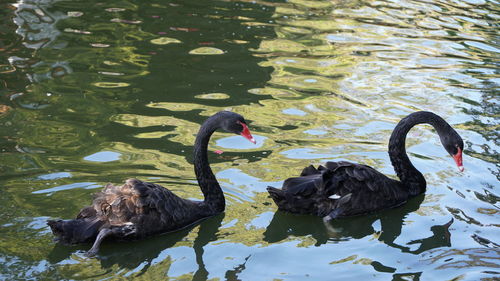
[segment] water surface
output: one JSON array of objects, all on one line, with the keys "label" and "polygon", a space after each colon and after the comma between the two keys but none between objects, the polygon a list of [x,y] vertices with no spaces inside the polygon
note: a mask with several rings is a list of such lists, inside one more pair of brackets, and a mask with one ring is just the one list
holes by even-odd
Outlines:
[{"label": "water surface", "polygon": [[[498,63],[500,49],[498,27],[500,12],[498,1],[229,1],[105,1],[8,1],[0,5],[0,279],[96,279],[127,278],[189,280],[321,280],[365,278],[384,280],[476,280],[500,277],[500,256],[498,236],[500,189]],[[255,146],[240,137],[216,132],[208,149],[225,151],[220,155],[210,152],[211,165],[224,190],[227,201],[226,212],[190,228],[175,233],[129,243],[105,243],[97,258],[87,259],[83,254],[91,245],[64,246],[54,243],[46,219],[74,217],[107,182],[118,184],[131,176],[161,184],[186,198],[202,199],[192,168],[192,147],[198,127],[209,115],[224,109],[244,114],[257,141]],[[401,118],[416,110],[431,110],[449,121],[465,140],[464,173],[459,173],[430,126],[419,126],[410,132],[406,147],[415,166],[424,173],[428,184],[427,192],[400,208],[334,222],[328,232],[320,218],[278,212],[265,190],[267,185],[280,186],[284,179],[298,175],[303,167],[331,160],[347,160],[371,165],[389,176],[395,176],[387,154],[387,143],[392,129]]]}]

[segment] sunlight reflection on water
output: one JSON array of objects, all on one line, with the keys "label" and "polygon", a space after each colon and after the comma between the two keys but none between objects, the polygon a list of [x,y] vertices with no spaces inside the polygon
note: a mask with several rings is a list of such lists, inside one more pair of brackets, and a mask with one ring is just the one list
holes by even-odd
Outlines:
[{"label": "sunlight reflection on water", "polygon": [[101,151],[85,157],[83,159],[87,161],[98,162],[108,162],[120,160],[121,154],[116,152],[110,151]]}]

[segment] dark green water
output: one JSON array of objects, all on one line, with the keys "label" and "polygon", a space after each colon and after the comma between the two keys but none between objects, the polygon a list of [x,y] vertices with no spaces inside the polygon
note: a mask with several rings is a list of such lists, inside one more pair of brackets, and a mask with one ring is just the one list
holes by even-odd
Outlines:
[{"label": "dark green water", "polygon": [[[0,280],[32,279],[257,280],[471,280],[500,278],[499,222],[500,167],[499,155],[500,101],[499,97],[500,7],[497,1],[302,1],[109,1],[5,0],[0,5]],[[105,243],[98,257],[90,259],[82,255],[91,245],[65,246],[55,244],[45,221],[50,218],[70,218],[91,201],[92,195],[108,182],[118,184],[130,177],[161,183],[185,198],[201,198],[192,167],[192,145],[200,123],[208,116],[225,108],[245,115],[258,142],[255,146],[238,136],[216,133],[209,148],[225,150],[221,156],[210,152],[211,165],[226,193],[227,212],[184,231],[130,243]],[[394,175],[387,153],[387,143],[392,129],[401,118],[416,110],[430,110],[446,118],[465,139],[464,172],[460,174],[428,125],[412,129],[406,143],[411,159],[427,179],[428,191],[402,207],[362,217],[333,222],[334,232],[327,232],[320,218],[279,213],[264,189],[269,185],[279,186],[285,178],[298,175],[303,167],[329,160],[348,160],[368,164],[389,175]]]}]

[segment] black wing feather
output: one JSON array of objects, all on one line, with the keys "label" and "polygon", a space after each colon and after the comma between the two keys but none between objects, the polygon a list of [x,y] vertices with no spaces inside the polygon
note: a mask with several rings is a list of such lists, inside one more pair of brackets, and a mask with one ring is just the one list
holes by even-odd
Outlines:
[{"label": "black wing feather", "polygon": [[[312,166],[306,167],[302,172],[300,177],[285,179],[278,201],[276,196],[272,197],[279,209],[295,213],[310,214],[322,216],[332,214],[336,218],[365,214],[381,209],[397,206],[407,201],[408,194],[400,182],[389,178],[369,166],[343,161],[335,162],[331,161],[316,169]],[[277,189],[273,188],[273,193],[277,194]]]}]

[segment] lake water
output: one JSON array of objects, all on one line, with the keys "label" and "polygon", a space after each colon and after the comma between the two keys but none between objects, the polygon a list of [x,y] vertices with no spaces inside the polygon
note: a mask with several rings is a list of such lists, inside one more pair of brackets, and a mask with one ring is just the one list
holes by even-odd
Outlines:
[{"label": "lake water", "polygon": [[[499,30],[500,6],[497,0],[331,1],[294,0],[284,1],[186,1],[7,0],[0,3],[0,280],[32,279],[253,280],[459,280],[500,279],[499,227],[500,165]],[[216,132],[209,146],[210,163],[224,190],[227,202],[226,212],[183,231],[129,243],[105,242],[97,258],[86,258],[83,254],[91,245],[63,246],[55,243],[45,220],[52,218],[73,218],[107,182],[119,184],[131,176],[161,184],[183,197],[202,199],[192,168],[192,147],[199,125],[211,114],[224,109],[244,114],[257,141],[257,146],[238,136]],[[417,110],[430,110],[442,116],[455,127],[465,141],[464,162],[465,172],[459,173],[430,126],[418,126],[411,131],[406,142],[410,158],[427,179],[428,191],[400,208],[333,222],[329,232],[318,217],[280,213],[266,192],[266,185],[281,186],[282,180],[299,174],[303,167],[331,160],[347,160],[367,164],[388,175],[395,176],[386,149],[391,131],[401,118]]]}]

